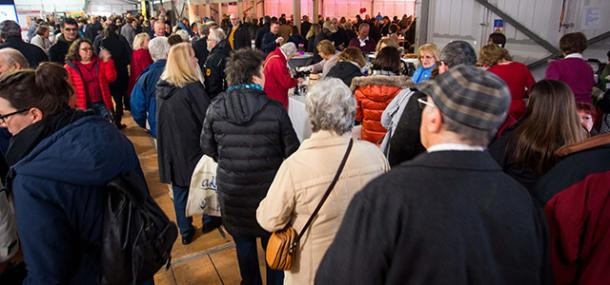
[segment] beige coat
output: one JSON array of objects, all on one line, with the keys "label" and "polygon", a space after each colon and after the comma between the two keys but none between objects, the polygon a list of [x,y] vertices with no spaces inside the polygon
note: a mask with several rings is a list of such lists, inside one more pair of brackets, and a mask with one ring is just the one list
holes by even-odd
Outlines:
[{"label": "beige coat", "polygon": [[[303,142],[298,150],[285,160],[279,169],[265,199],[261,201],[257,210],[257,222],[267,231],[272,232],[283,229],[289,224],[299,233],[318,204],[334,176],[349,143],[350,135],[339,136],[327,131],[319,131]],[[300,242],[300,250],[297,254],[293,268],[285,274],[285,284],[313,284],[317,269],[324,255],[334,238],[349,204],[354,195],[358,192],[371,180],[389,170],[388,162],[376,146],[366,141],[355,141],[344,169],[334,189]]]}]

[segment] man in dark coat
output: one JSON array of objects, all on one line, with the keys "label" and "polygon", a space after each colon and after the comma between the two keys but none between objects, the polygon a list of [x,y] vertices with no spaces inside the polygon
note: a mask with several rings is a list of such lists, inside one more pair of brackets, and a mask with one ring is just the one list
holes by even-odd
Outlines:
[{"label": "man in dark coat", "polygon": [[211,50],[210,54],[206,60],[204,66],[204,83],[206,90],[211,99],[226,89],[225,70],[226,59],[230,56],[231,49],[228,41],[224,38],[225,36],[221,29],[214,29],[210,31],[207,42],[208,46]]},{"label": "man in dark coat", "polygon": [[273,51],[287,40],[279,36],[279,31],[280,27],[278,23],[276,22],[277,23],[272,23],[270,26],[270,31],[265,34],[262,41],[261,45],[261,49],[265,54],[266,55],[272,52]]},{"label": "man in dark coat", "polygon": [[239,20],[237,16],[231,13],[230,19],[232,26],[229,32],[227,35],[227,39],[231,49],[235,50],[243,48],[247,48],[251,47],[251,40],[249,32],[246,26],[242,25]]},{"label": "man in dark coat", "polygon": [[312,25],[309,21],[309,17],[307,15],[303,15],[305,16],[302,16],[302,21],[300,29],[301,36],[304,38],[306,38],[309,31]]},{"label": "man in dark coat", "polygon": [[9,47],[18,50],[28,61],[30,67],[35,69],[39,63],[49,60],[48,59],[44,51],[40,48],[32,44],[23,41],[21,35],[21,29],[18,23],[14,21],[10,20],[4,20],[0,25],[0,38],[2,38],[4,42],[0,45],[0,49]]},{"label": "man in dark coat", "polygon": [[79,37],[78,30],[78,24],[74,19],[70,18],[66,18],[62,23],[61,30],[61,34],[58,38],[56,42],[49,50],[49,55],[50,61],[58,63],[63,65],[65,62],[65,58],[69,48],[72,43]]},{"label": "man in dark coat", "polygon": [[391,172],[373,181],[353,198],[333,243],[328,250],[317,272],[316,284],[544,284],[546,275],[544,230],[540,216],[528,192],[505,173],[484,148],[506,117],[510,101],[510,92],[504,82],[495,75],[472,66],[460,65],[435,79],[422,84],[419,89],[429,97],[420,100],[423,106],[421,129],[422,144],[429,150],[412,161],[393,168]]},{"label": "man in dark coat", "polygon": [[[223,223],[235,241],[239,267],[243,284],[262,284],[258,264],[256,238],[260,238],[265,249],[270,234],[260,227],[256,220],[256,210],[261,200],[265,197],[279,167],[284,159],[291,155],[300,145],[287,113],[280,103],[270,100],[263,91],[261,84],[264,84],[261,66],[264,58],[259,50],[243,49],[233,52],[226,64],[226,70],[229,87],[226,93],[218,95],[209,107],[201,134],[201,147],[204,153],[218,162],[217,177],[217,186],[221,207]],[[281,284],[284,273],[267,268],[267,284]]]},{"label": "man in dark coat", "polygon": [[263,39],[266,33],[268,33],[270,29],[271,19],[268,15],[263,18],[265,22],[261,24],[263,25],[257,30],[255,40],[255,47],[258,49],[262,49],[262,45]]},{"label": "man in dark coat", "polygon": [[[421,113],[422,111],[418,104],[417,100],[426,96],[426,95],[414,89],[414,93],[407,103],[404,109],[399,111],[395,116],[400,116],[399,122],[394,128],[394,132],[390,139],[390,146],[388,156],[388,161],[392,167],[414,158],[425,151],[424,147],[421,143],[420,135]],[[439,73],[444,73],[452,67],[460,64],[473,65],[476,63],[476,53],[470,44],[464,41],[455,41],[446,45],[441,51],[440,56]]]},{"label": "man in dark coat", "polygon": [[350,40],[349,47],[355,47],[361,49],[362,53],[366,56],[366,55],[375,51],[377,41],[372,37],[368,35],[372,29],[370,25],[366,23],[361,23],[358,29],[358,36]]},{"label": "man in dark coat", "polygon": [[196,56],[198,60],[198,64],[203,72],[204,66],[208,56],[209,56],[209,51],[207,47],[207,39],[209,35],[210,30],[218,28],[218,24],[212,23],[214,24],[210,24],[202,25],[200,33],[202,35],[200,39],[193,41],[192,45]]},{"label": "man in dark coat", "polygon": [[114,23],[109,23],[103,33],[103,38],[100,42],[99,48],[107,49],[110,53],[114,61],[117,74],[116,80],[110,84],[110,89],[115,102],[114,119],[116,125],[121,129],[125,128],[127,126],[121,122],[125,106],[129,111],[129,97],[127,93],[129,76],[128,71],[128,65],[130,64],[132,51],[129,44],[125,38],[117,34],[117,27]]},{"label": "man in dark coat", "polygon": [[536,185],[533,195],[544,207],[544,211],[547,217],[550,243],[550,254],[553,276],[557,284],[607,284],[610,279],[610,233],[608,229],[610,224],[610,155],[610,134],[601,135],[590,138],[579,144],[563,147],[556,152],[560,158],[566,157],[545,174]]}]

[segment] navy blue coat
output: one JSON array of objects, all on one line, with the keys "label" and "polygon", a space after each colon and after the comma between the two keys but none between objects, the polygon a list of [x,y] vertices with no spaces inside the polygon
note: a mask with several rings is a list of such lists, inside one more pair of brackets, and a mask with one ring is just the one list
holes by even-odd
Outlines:
[{"label": "navy blue coat", "polygon": [[150,133],[155,139],[157,137],[156,120],[156,86],[165,67],[167,60],[161,59],[148,66],[142,73],[136,82],[132,91],[130,101],[132,117],[139,126],[146,129],[146,120],[148,120]]},{"label": "navy blue coat", "polygon": [[105,197],[102,187],[115,177],[122,173],[135,170],[142,173],[133,145],[116,127],[98,116],[86,116],[66,126],[40,142],[32,151],[12,167],[15,174],[11,186],[15,204],[18,229],[28,274],[24,284],[97,284],[100,267],[100,258]]}]

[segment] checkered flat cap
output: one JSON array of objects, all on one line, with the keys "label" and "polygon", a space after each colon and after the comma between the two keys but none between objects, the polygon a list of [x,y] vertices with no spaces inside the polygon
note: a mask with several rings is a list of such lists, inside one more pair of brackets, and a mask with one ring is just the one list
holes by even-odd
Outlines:
[{"label": "checkered flat cap", "polygon": [[461,124],[480,130],[495,130],[503,123],[506,117],[511,100],[510,92],[505,82],[491,72],[485,71],[470,65],[462,65],[464,64],[450,68],[447,72],[440,74],[433,80],[425,81],[417,86],[418,89],[432,98],[435,104],[444,115]]}]

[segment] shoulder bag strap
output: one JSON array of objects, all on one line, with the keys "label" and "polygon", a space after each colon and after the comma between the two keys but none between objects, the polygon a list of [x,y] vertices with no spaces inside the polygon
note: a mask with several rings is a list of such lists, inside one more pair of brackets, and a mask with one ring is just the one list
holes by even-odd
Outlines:
[{"label": "shoulder bag strap", "polygon": [[347,149],[339,167],[332,181],[321,200],[314,211],[297,237],[297,241],[300,239],[311,224],[313,220],[317,215],[323,205],[329,196],[336,183],[337,183],[340,176],[345,165],[352,148],[353,144],[353,139],[350,139]]}]

